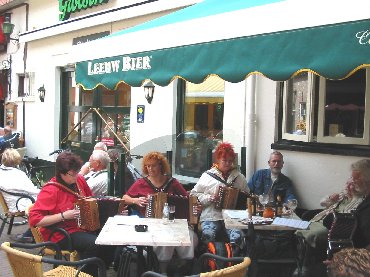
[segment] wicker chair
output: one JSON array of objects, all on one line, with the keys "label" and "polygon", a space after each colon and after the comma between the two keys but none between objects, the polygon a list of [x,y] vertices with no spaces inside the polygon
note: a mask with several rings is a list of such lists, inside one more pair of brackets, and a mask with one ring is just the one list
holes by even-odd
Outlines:
[{"label": "wicker chair", "polygon": [[[54,233],[59,232],[63,234],[64,236],[68,238],[68,249],[66,250],[61,250],[62,255],[66,260],[73,261],[78,261],[79,259],[79,255],[77,251],[73,249],[72,245],[72,241],[70,236],[69,234],[65,229],[57,227],[48,227],[53,230],[50,236],[51,238]],[[36,244],[37,243],[41,243],[46,242],[43,237],[42,235],[39,227],[36,227],[30,226],[30,229],[34,238]],[[55,249],[46,247],[41,249],[40,254],[45,255],[52,256],[56,256],[56,254]],[[28,216],[29,211],[33,208],[33,204],[26,209],[26,213]]]},{"label": "wicker chair", "polygon": [[[190,277],[194,277],[198,276],[203,277],[224,276],[237,277],[243,277],[247,276],[248,268],[251,263],[251,259],[248,257],[239,257],[227,258],[209,253],[205,253],[200,256],[198,263],[198,267],[202,265],[208,260],[214,260],[216,261],[238,263],[228,267],[208,272],[203,272],[195,275],[187,276]],[[161,277],[165,276],[165,275],[151,271],[147,271],[140,276],[145,277]]]},{"label": "wicker chair", "polygon": [[31,196],[26,194],[10,192],[0,188],[0,204],[1,206],[3,211],[2,224],[0,228],[0,236],[1,236],[6,224],[9,224],[7,234],[9,235],[11,234],[12,226],[13,228],[15,218],[20,217],[24,219],[22,223],[23,224],[27,223],[25,211],[20,211],[12,212],[10,211],[8,206],[2,193],[6,193],[10,195],[19,197],[16,203],[17,210],[18,208],[18,204],[19,200],[24,199],[29,199],[33,204],[36,200]]},{"label": "wicker chair", "polygon": [[[94,264],[98,266],[98,277],[106,277],[106,270],[104,262],[100,259],[95,257],[73,262],[69,261],[65,261],[61,259],[61,255],[59,247],[57,244],[50,242],[39,244],[24,244],[5,242],[1,245],[2,250],[6,253],[7,257],[12,269],[14,277],[21,277],[25,276],[29,277],[52,276],[56,277],[61,276],[65,277],[72,276],[89,277],[90,275],[79,271],[88,264]],[[53,247],[58,254],[58,259],[48,258],[22,251],[15,248],[23,248],[30,249],[48,246],[49,247]],[[44,272],[42,266],[45,264],[59,265],[57,267],[48,271]]]}]

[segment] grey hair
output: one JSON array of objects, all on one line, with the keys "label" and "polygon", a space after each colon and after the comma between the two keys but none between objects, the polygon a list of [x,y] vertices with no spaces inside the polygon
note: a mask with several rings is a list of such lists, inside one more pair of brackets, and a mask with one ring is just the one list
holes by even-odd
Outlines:
[{"label": "grey hair", "polygon": [[102,150],[94,150],[91,156],[92,156],[93,159],[96,160],[100,161],[104,167],[105,168],[106,168],[111,160],[107,152],[106,152]]},{"label": "grey hair", "polygon": [[359,171],[361,175],[362,179],[367,185],[368,186],[370,186],[370,159],[363,159],[353,163],[351,166],[351,170],[354,171]]},{"label": "grey hair", "polygon": [[281,157],[283,160],[283,154],[280,152],[276,150],[274,151],[270,154],[270,158],[269,161],[271,158],[271,156],[276,155],[277,155]]},{"label": "grey hair", "polygon": [[102,150],[106,152],[107,152],[108,148],[107,150],[107,145],[103,142],[97,142],[94,147],[94,150]]}]

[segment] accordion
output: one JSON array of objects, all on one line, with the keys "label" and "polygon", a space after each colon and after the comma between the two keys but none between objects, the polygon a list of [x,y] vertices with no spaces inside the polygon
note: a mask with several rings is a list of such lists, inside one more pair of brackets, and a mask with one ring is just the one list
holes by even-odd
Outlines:
[{"label": "accordion", "polygon": [[145,217],[152,218],[161,218],[163,211],[164,203],[168,202],[168,205],[175,205],[175,218],[182,219],[187,219],[190,224],[197,224],[199,219],[197,211],[198,200],[196,196],[186,196],[188,197],[178,195],[170,194],[163,192],[159,192],[149,196],[149,200],[145,212]]},{"label": "accordion", "polygon": [[95,231],[103,227],[108,218],[116,215],[121,213],[124,209],[124,200],[119,198],[112,197],[100,198],[86,198],[78,199],[75,204],[75,208],[80,210],[80,216],[77,220],[78,226],[82,229],[89,231]]},{"label": "accordion", "polygon": [[217,193],[219,199],[216,203],[216,208],[225,209],[230,209],[245,210],[247,207],[247,198],[251,197],[250,194],[237,188],[224,186],[219,186]]}]

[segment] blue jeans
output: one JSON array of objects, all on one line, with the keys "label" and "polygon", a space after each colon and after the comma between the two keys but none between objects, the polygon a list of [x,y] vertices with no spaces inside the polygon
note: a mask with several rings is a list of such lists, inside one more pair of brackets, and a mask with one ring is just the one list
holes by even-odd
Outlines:
[{"label": "blue jeans", "polygon": [[225,229],[224,222],[221,220],[217,221],[205,221],[201,222],[202,232],[202,237],[201,237],[203,242],[207,243],[210,241],[216,241],[216,237],[222,236],[222,232],[226,232],[229,242],[240,246],[241,245],[244,234],[242,230],[234,229]]}]

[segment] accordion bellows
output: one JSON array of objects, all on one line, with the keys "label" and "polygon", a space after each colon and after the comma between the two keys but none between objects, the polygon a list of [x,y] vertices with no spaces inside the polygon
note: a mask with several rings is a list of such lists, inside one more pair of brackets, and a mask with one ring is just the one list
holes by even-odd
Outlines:
[{"label": "accordion bellows", "polygon": [[182,219],[187,219],[190,224],[197,224],[199,219],[197,211],[198,200],[196,196],[189,196],[187,197],[178,195],[170,194],[163,192],[159,192],[149,196],[149,202],[146,208],[145,217],[152,218],[162,218],[164,203],[168,202],[168,205],[175,205],[175,218]]},{"label": "accordion bellows", "polygon": [[78,199],[75,205],[76,209],[80,209],[80,216],[78,219],[78,226],[82,229],[89,231],[95,231],[103,227],[108,218],[121,213],[124,209],[124,200],[119,198],[113,197],[108,198],[86,198]]},{"label": "accordion bellows", "polygon": [[247,198],[250,197],[249,193],[243,191],[237,188],[232,187],[220,186],[217,193],[219,197],[219,201],[216,204],[216,208],[229,209],[234,209],[241,210],[246,209],[247,205]]}]

